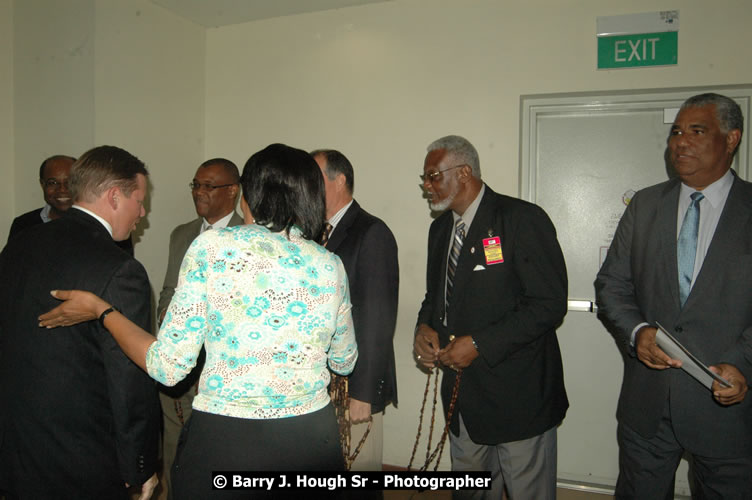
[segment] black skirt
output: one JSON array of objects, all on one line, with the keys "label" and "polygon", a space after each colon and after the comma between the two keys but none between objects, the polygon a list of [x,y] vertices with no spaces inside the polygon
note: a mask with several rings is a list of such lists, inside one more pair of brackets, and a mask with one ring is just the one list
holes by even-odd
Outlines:
[{"label": "black skirt", "polygon": [[[212,489],[212,472],[219,471],[345,471],[339,439],[339,432],[333,408],[330,403],[324,408],[312,413],[294,417],[274,419],[245,419],[212,414],[194,410],[180,437],[171,474],[174,500],[185,500],[215,498],[285,498],[281,491],[229,491]],[[290,492],[290,498],[300,498],[301,492]]]}]

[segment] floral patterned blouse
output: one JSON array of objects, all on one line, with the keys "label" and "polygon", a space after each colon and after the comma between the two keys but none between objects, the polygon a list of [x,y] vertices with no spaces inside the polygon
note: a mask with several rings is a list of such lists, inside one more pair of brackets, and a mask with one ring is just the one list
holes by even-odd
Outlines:
[{"label": "floral patterned blouse", "polygon": [[329,403],[327,388],[330,377],[327,365],[335,372],[343,375],[351,372],[357,359],[357,349],[353,329],[347,277],[340,259],[317,244],[303,238],[299,229],[293,228],[288,239],[285,232],[274,233],[259,225],[244,225],[229,228],[206,231],[194,240],[182,262],[177,289],[167,311],[156,342],[148,349],[146,361],[149,375],[169,387],[184,378],[195,365],[202,345],[206,347],[206,360],[193,406],[197,410],[234,417],[258,419],[282,418],[309,413],[322,408]]}]

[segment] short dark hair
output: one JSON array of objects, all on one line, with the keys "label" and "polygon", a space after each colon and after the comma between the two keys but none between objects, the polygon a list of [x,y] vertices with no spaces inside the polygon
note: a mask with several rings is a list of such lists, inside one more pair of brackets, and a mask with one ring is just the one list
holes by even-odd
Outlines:
[{"label": "short dark hair", "polygon": [[112,187],[119,187],[125,196],[130,197],[131,193],[137,188],[137,174],[149,176],[144,163],[128,152],[115,146],[100,146],[92,149],[83,154],[72,166],[69,181],[69,188],[74,201],[93,201],[100,196],[103,192]]},{"label": "short dark hair", "polygon": [[300,228],[305,239],[316,240],[322,231],[326,214],[325,191],[323,179],[318,165],[309,153],[283,144],[272,144],[251,156],[245,164],[240,181],[244,197],[257,224],[267,226],[273,233],[285,230],[288,236],[293,224]]},{"label": "short dark hair", "polygon": [[39,170],[39,177],[40,181],[44,180],[44,172],[46,165],[49,161],[56,160],[67,159],[75,163],[76,158],[66,155],[54,155],[45,159],[41,164]]},{"label": "short dark hair", "polygon": [[223,167],[227,174],[231,176],[231,177],[235,183],[239,182],[240,176],[239,171],[236,165],[231,161],[227,159],[223,158],[215,158],[205,161],[198,167],[201,168],[217,165]]},{"label": "short dark hair", "polygon": [[345,177],[347,190],[351,196],[354,191],[354,173],[352,165],[348,159],[339,151],[331,149],[320,149],[310,152],[311,156],[314,157],[321,155],[326,159],[326,165],[325,172],[329,181],[334,181],[339,174],[343,174]]}]

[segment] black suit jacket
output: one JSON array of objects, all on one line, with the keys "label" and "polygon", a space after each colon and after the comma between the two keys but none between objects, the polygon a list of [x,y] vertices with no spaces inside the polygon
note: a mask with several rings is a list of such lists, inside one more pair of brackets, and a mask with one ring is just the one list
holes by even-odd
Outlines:
[{"label": "black suit jacket", "polygon": [[[539,435],[562,421],[568,406],[556,329],[567,312],[567,279],[565,263],[551,221],[540,207],[521,200],[497,194],[487,187],[464,241],[456,270],[447,326],[444,326],[444,292],[449,246],[454,230],[452,211],[447,211],[432,223],[429,234],[427,273],[427,292],[418,316],[418,324],[424,323],[437,330],[442,348],[448,343],[450,334],[457,336],[471,335],[478,345],[479,355],[463,372],[456,408],[451,421],[451,430],[458,435],[458,413],[462,414],[464,424],[475,443],[492,445],[525,439]],[[483,240],[491,236],[500,237],[504,262],[495,264],[486,264]],[[457,372],[446,369],[442,381],[442,396],[446,412]]]},{"label": "black suit jacket", "polygon": [[[623,345],[628,347],[632,331],[638,324],[659,322],[703,362],[710,365],[728,363],[737,367],[750,383],[752,379],[752,301],[750,294],[752,279],[752,184],[735,177],[703,264],[684,306],[680,308],[677,261],[677,209],[681,183],[676,179],[641,190],[633,198],[621,219],[607,257],[595,282],[599,311]],[[617,413],[618,420],[648,438],[654,436],[669,404],[673,429],[679,442],[689,451],[708,457],[739,457],[752,454],[752,399],[749,394],[740,404],[721,406],[715,402],[710,391],[680,369],[652,370],[637,359],[632,350],[626,348],[624,375]]]},{"label": "black suit jacket", "polygon": [[116,245],[105,229],[95,218],[73,207],[62,218],[27,229],[11,240],[0,255],[0,302],[4,307],[0,322],[0,487],[21,498],[125,498],[124,482],[138,486],[156,471],[160,419],[156,384],[124,355],[110,334],[96,320],[53,330],[39,328],[37,317],[59,303],[48,292],[54,289],[85,289],[99,295],[144,329],[150,327],[150,288],[144,267]]},{"label": "black suit jacket", "polygon": [[329,237],[327,249],[339,256],[347,272],[352,304],[352,313],[359,354],[358,361],[349,379],[349,392],[351,397],[372,404],[372,413],[381,412],[390,402],[397,405],[397,387],[393,340],[398,306],[399,276],[397,245],[392,233],[383,221],[362,209],[354,200],[352,204]]},{"label": "black suit jacket", "polygon": [[[45,223],[44,222],[41,217],[41,212],[44,207],[27,212],[13,219],[13,221],[9,231],[8,240],[9,241],[14,237],[27,228]],[[130,236],[128,239],[114,243],[118,246],[128,252],[132,257],[134,254],[133,244]]]},{"label": "black suit jacket", "polygon": [[9,231],[8,241],[15,236],[21,231],[27,228],[43,223],[41,216],[42,207],[25,213],[13,219],[13,221]]}]

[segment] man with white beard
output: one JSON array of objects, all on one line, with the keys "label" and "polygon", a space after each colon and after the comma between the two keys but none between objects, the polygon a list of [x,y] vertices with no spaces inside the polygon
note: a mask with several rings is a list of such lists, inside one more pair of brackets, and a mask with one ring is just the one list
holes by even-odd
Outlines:
[{"label": "man with white beard", "polygon": [[449,412],[455,380],[462,375],[450,421],[452,471],[492,471],[492,490],[455,491],[452,498],[501,498],[505,488],[510,499],[554,499],[556,495],[556,427],[564,418],[568,405],[556,332],[567,310],[567,273],[552,221],[538,205],[495,193],[482,182],[478,154],[470,142],[459,136],[446,136],[429,145],[424,167],[423,187],[429,197],[432,211],[445,211],[432,223],[429,234],[426,295],[418,315],[414,344],[415,360],[425,369],[443,369],[442,392],[445,413]]}]

